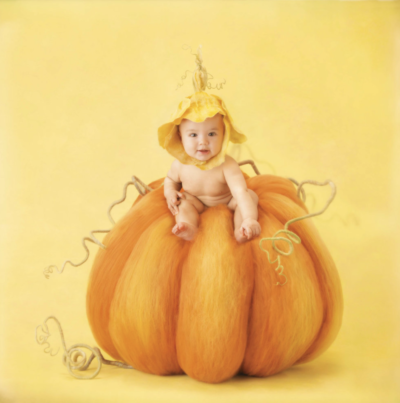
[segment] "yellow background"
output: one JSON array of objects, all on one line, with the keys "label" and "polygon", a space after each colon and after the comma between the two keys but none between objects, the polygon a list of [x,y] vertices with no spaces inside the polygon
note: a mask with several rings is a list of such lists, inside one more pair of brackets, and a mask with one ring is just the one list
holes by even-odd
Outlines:
[{"label": "yellow background", "polygon": [[[0,298],[0,402],[203,402],[399,402],[399,330],[400,120],[400,2],[264,1],[4,1],[0,2],[0,129],[1,193]],[[163,177],[173,159],[157,145],[157,127],[166,121],[180,100],[192,92],[190,75],[176,91],[184,71],[194,69],[194,57],[181,48],[185,43],[195,49],[202,43],[205,66],[215,78],[214,84],[227,79],[225,88],[214,92],[223,97],[237,125],[250,139],[244,146],[231,148],[231,154],[239,160],[253,158],[261,171],[298,179],[334,180],[338,188],[337,198],[323,217],[314,219],[337,264],[343,285],[345,308],[342,330],[333,346],[315,362],[295,367],[268,379],[239,377],[219,385],[202,384],[186,376],[162,377],[105,366],[98,377],[90,382],[72,379],[61,362],[61,353],[51,358],[34,340],[34,329],[51,313],[60,319],[68,346],[79,342],[95,346],[85,315],[85,290],[96,245],[90,245],[91,259],[80,268],[67,267],[62,275],[54,274],[47,281],[41,272],[48,264],[60,265],[67,257],[76,262],[85,256],[79,240],[93,229],[110,228],[106,213],[108,205],[121,196],[123,186],[133,174],[147,182]],[[329,189],[307,189],[310,210],[322,206],[329,194]],[[136,196],[133,187],[125,204],[115,209],[115,216],[122,216]],[[60,339],[53,326],[52,345],[56,350]]]}]

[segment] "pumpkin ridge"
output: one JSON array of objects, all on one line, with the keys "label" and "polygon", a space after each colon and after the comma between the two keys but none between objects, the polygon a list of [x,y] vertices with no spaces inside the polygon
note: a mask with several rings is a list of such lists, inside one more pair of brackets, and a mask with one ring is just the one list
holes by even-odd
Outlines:
[{"label": "pumpkin ridge", "polygon": [[201,222],[197,236],[183,267],[180,298],[177,338],[178,361],[182,369],[193,378],[204,382],[217,383],[230,378],[239,371],[245,352],[247,337],[247,324],[253,284],[252,257],[249,243],[238,245],[233,233],[233,220],[232,213],[224,204],[207,209],[201,216]]},{"label": "pumpkin ridge", "polygon": [[246,180],[249,189],[255,191],[260,199],[268,198],[271,194],[278,194],[286,197],[301,207],[307,212],[308,211],[305,205],[302,200],[297,197],[297,192],[293,183],[288,179],[283,178],[278,176],[270,175],[259,175],[250,178]]},{"label": "pumpkin ridge", "polygon": [[[180,374],[183,373],[177,361],[176,346],[176,329],[179,289],[179,281],[182,262],[187,253],[189,244],[171,233],[174,220],[171,213],[150,225],[143,233],[130,256],[119,279],[111,309],[110,320],[110,333],[120,355],[135,368],[145,372],[159,375]],[[163,254],[163,250],[168,250],[168,257]]]},{"label": "pumpkin ridge", "polygon": [[[322,315],[319,308],[321,304],[321,297],[318,290],[313,290],[316,279],[313,269],[308,267],[312,263],[305,248],[300,245],[296,245],[296,260],[291,257],[284,257],[282,263],[290,274],[289,281],[285,286],[277,286],[278,277],[275,271],[276,264],[270,264],[266,254],[254,243],[255,286],[253,294],[254,303],[252,307],[248,341],[249,345],[242,367],[241,372],[251,376],[270,376],[291,366],[310,346],[319,328]],[[262,237],[270,237],[284,225],[272,215],[261,212],[259,219],[262,226]],[[276,254],[267,240],[264,247],[268,249],[274,258]],[[307,297],[301,299],[302,295]],[[304,320],[308,321],[306,326]]]},{"label": "pumpkin ridge", "polygon": [[[141,202],[132,206],[128,212],[122,219],[117,222],[115,226],[106,237],[105,241],[106,249],[99,249],[97,254],[90,274],[87,291],[86,306],[88,320],[93,334],[97,342],[101,348],[114,358],[119,360],[121,358],[114,346],[109,333],[109,313],[117,282],[125,264],[140,235],[141,228],[148,226],[148,222],[154,221],[154,217],[165,215],[169,212],[165,204],[164,197],[161,189],[152,192],[143,197]],[[153,217],[146,215],[147,212],[154,212]]]},{"label": "pumpkin ridge", "polygon": [[[321,354],[327,349],[334,340],[340,328],[343,308],[342,292],[337,270],[328,250],[322,241],[311,219],[306,219],[291,224],[290,229],[300,236],[302,243],[305,247],[314,263],[315,271],[317,276],[324,309],[324,318],[318,336],[313,344],[305,354],[297,363],[301,363],[309,361]],[[275,195],[274,199],[269,206],[275,216],[282,221],[288,221],[283,215],[279,195]],[[302,212],[300,208],[293,204],[290,213],[291,216],[301,216]]]}]

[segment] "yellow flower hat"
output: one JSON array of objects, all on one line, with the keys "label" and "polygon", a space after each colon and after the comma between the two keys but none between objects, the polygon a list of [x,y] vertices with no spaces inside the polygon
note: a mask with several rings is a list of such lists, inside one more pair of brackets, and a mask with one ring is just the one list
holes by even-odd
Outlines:
[{"label": "yellow flower hat", "polygon": [[[223,101],[220,97],[204,92],[207,84],[207,73],[205,69],[202,65],[201,48],[199,48],[196,60],[198,66],[196,71],[194,72],[193,81],[196,92],[192,95],[184,99],[180,103],[177,110],[172,116],[169,122],[159,127],[158,132],[159,144],[183,164],[188,165],[194,165],[203,170],[208,170],[220,165],[224,162],[229,142],[236,143],[242,143],[247,140],[246,136],[239,131],[234,125],[231,117]],[[179,133],[178,127],[184,118],[198,123],[203,121],[216,115],[218,112],[222,115],[225,128],[224,137],[221,150],[217,155],[207,161],[200,161],[187,155],[183,147]]]}]

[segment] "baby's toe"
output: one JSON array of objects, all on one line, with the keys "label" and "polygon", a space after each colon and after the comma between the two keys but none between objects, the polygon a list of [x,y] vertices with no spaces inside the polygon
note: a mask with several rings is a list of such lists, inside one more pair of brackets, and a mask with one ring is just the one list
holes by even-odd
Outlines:
[{"label": "baby's toe", "polygon": [[242,227],[236,230],[235,231],[235,237],[238,243],[243,243],[247,241],[247,237],[245,228]]}]

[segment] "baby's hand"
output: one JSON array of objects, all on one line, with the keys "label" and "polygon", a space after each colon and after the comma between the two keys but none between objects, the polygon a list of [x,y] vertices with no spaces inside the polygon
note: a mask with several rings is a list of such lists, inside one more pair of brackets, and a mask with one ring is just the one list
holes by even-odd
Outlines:
[{"label": "baby's hand", "polygon": [[248,218],[243,221],[241,226],[239,230],[240,237],[240,241],[242,242],[246,240],[250,240],[255,237],[259,236],[261,232],[261,228],[259,222],[251,218]]},{"label": "baby's hand", "polygon": [[177,215],[179,210],[178,207],[181,202],[181,199],[185,198],[184,194],[175,190],[170,190],[166,195],[167,204],[169,209],[173,215]]}]

